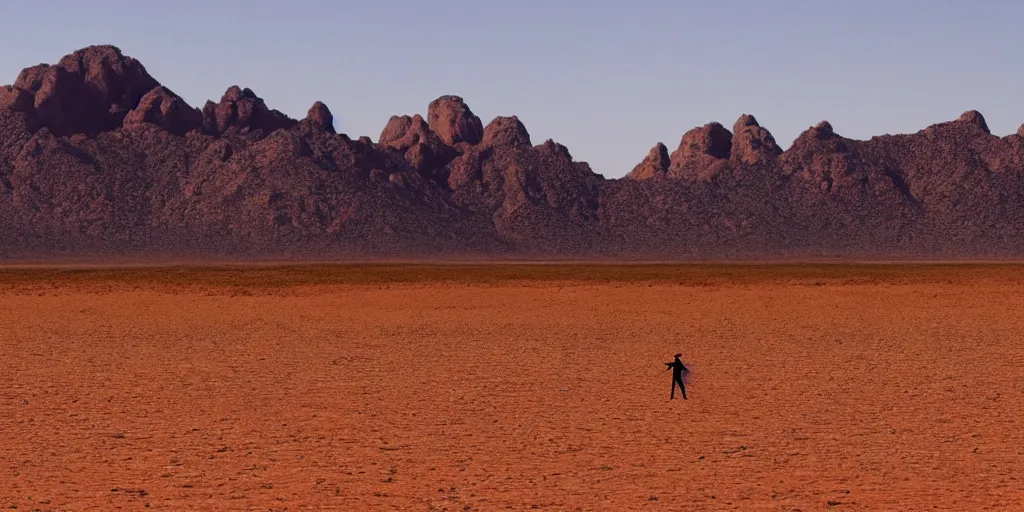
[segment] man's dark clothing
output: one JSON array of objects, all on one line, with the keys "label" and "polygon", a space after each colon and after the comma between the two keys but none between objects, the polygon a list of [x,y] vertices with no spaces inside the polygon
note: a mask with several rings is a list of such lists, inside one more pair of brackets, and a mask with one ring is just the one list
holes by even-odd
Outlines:
[{"label": "man's dark clothing", "polygon": [[683,398],[687,399],[685,388],[682,377],[683,373],[689,371],[683,364],[679,357],[675,357],[674,361],[670,363],[665,363],[673,372],[673,376],[672,387],[670,395],[670,399],[674,399],[674,394],[676,386],[680,388]]}]

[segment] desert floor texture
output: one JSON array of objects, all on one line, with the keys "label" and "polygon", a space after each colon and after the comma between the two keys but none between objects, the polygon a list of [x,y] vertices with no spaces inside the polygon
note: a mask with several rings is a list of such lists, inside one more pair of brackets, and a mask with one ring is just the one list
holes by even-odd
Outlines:
[{"label": "desert floor texture", "polygon": [[[15,510],[519,510],[1011,510],[1024,508],[1024,269],[1016,265],[931,265],[629,266],[585,265],[311,266],[64,268],[6,267],[0,274],[0,508]],[[669,401],[670,379],[663,366],[679,350],[693,370],[688,401]]]}]

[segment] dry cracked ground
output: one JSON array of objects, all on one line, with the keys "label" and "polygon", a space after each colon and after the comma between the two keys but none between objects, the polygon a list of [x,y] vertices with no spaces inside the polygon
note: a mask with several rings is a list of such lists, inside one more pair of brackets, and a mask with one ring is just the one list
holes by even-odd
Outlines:
[{"label": "dry cracked ground", "polygon": [[[626,266],[380,266],[96,268],[7,268],[0,270],[0,505],[9,510],[847,510],[1008,510],[1024,505],[1024,267],[1012,265]],[[669,401],[670,379],[663,364],[680,350],[693,370],[688,400]]]}]

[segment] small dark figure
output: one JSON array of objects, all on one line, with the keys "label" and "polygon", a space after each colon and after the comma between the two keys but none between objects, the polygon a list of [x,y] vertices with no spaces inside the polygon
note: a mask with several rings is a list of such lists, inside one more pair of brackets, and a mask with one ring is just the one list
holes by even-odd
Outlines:
[{"label": "small dark figure", "polygon": [[673,371],[672,382],[672,387],[670,395],[670,399],[674,399],[674,394],[676,386],[680,388],[683,399],[687,399],[683,376],[690,371],[682,362],[680,358],[682,354],[674,354],[674,362],[665,363],[667,367]]}]

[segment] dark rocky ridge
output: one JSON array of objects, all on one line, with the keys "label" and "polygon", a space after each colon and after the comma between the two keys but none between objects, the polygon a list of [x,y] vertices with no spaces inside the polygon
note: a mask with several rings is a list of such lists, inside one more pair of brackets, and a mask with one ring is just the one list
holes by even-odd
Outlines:
[{"label": "dark rocky ridge", "polygon": [[0,258],[45,260],[75,257],[186,258],[315,258],[526,257],[692,259],[869,258],[927,259],[1017,257],[1024,255],[1024,132],[1000,138],[991,134],[982,114],[972,111],[912,134],[879,136],[863,141],[842,137],[826,121],[809,128],[784,152],[752,115],[742,115],[729,130],[717,122],[687,131],[674,151],[659,142],[625,179],[605,180],[554,140],[534,145],[524,124],[515,116],[499,117],[484,125],[460,96],[444,96],[429,104],[426,117],[393,116],[377,142],[335,133],[331,109],[318,101],[300,121],[271,109],[250,89],[231,86],[218,102],[196,109],[151,77],[142,64],[110,46],[96,46],[66,56],[57,63],[24,69],[12,86],[0,87]]}]

